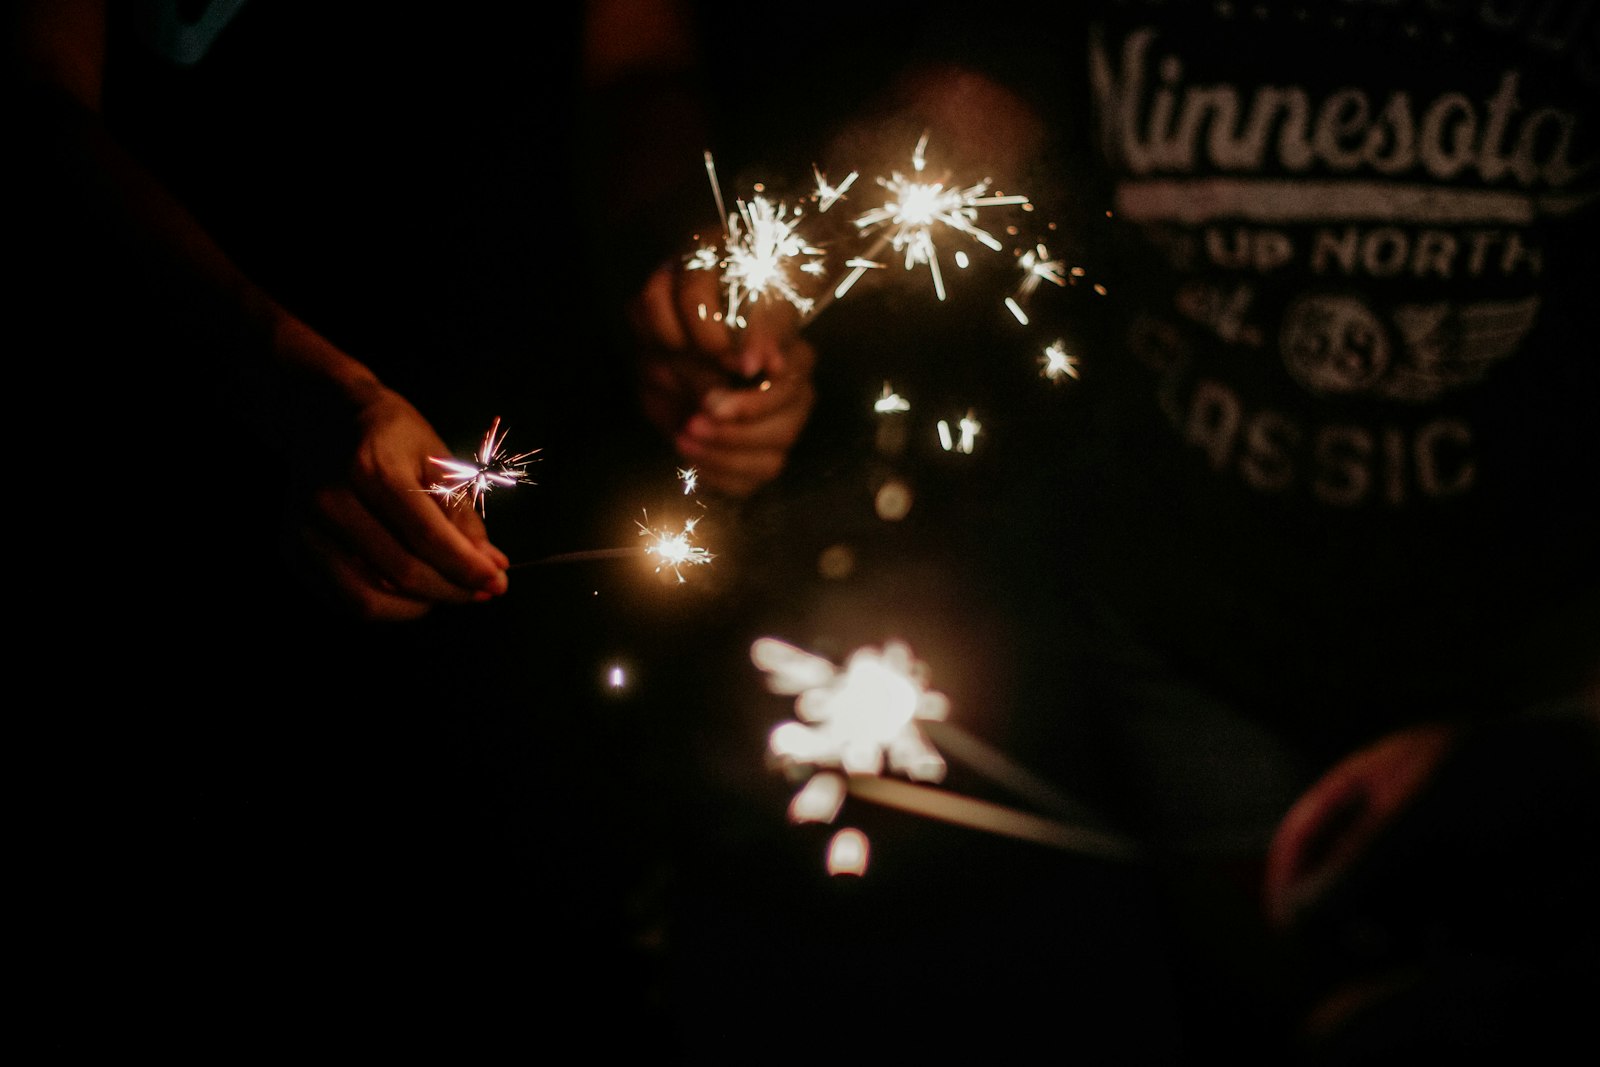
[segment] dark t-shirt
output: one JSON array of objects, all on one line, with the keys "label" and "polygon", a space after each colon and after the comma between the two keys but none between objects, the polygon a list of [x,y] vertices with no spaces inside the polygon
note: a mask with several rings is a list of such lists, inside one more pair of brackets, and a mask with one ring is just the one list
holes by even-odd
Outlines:
[{"label": "dark t-shirt", "polygon": [[1055,39],[1054,62],[1019,65],[1046,76],[1010,77],[1057,123],[1069,208],[1080,209],[1081,252],[1109,287],[1083,371],[1102,395],[1092,442],[1056,491],[1071,562],[1066,587],[1098,604],[1185,673],[1289,731],[1339,745],[1412,716],[1493,712],[1552,697],[1593,677],[1600,620],[1597,552],[1600,369],[1594,339],[1600,180],[1600,37],[1588,6],[1401,3],[1246,4],[1106,3]]}]

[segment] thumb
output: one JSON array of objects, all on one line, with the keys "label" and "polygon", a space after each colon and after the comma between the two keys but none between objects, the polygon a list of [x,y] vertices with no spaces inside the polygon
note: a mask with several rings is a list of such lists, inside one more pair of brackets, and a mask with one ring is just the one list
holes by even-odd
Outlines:
[{"label": "thumb", "polygon": [[1413,728],[1393,734],[1356,753],[1331,769],[1290,808],[1269,847],[1265,874],[1264,897],[1269,921],[1282,930],[1287,928],[1365,854],[1376,837],[1407,807],[1442,761],[1457,733],[1450,726],[1434,725]]}]

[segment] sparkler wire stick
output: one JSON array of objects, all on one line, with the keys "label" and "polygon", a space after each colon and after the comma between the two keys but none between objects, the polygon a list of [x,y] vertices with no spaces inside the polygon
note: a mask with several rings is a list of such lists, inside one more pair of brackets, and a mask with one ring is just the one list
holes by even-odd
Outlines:
[{"label": "sparkler wire stick", "polygon": [[645,547],[622,547],[585,550],[561,553],[533,560],[529,560],[511,564],[508,570],[531,566],[597,560],[626,558],[648,553]]},{"label": "sparkler wire stick", "polygon": [[1086,807],[1070,799],[1050,783],[949,721],[928,721],[921,726],[936,747],[942,752],[1039,809],[1060,818],[1099,822]]},{"label": "sparkler wire stick", "polygon": [[931,787],[875,775],[850,775],[848,788],[850,795],[891,808],[978,830],[986,831],[1063,850],[1117,860],[1135,860],[1142,852],[1133,842],[1119,836],[1086,829],[993,803]]},{"label": "sparkler wire stick", "polygon": [[725,238],[729,236],[729,220],[716,171],[713,155],[708,149],[704,154],[704,163],[711,186],[718,213],[719,219],[723,227]]}]

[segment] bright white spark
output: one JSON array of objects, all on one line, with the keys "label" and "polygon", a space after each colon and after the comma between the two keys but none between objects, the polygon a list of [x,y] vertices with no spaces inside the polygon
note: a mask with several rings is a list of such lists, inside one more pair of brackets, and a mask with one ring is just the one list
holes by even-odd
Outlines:
[{"label": "bright white spark", "polygon": [[[889,193],[885,203],[856,217],[853,224],[864,234],[887,227],[883,240],[903,256],[906,270],[927,264],[939,300],[946,297],[934,234],[941,228],[953,230],[997,252],[1003,247],[994,236],[976,225],[979,207],[1027,204],[1027,196],[988,195],[990,178],[965,187],[947,187],[946,180],[924,181],[920,176],[925,168],[926,133],[919,141],[912,155],[913,177],[894,170],[889,177],[875,179]],[[858,269],[842,285],[846,289],[860,274]]]},{"label": "bright white spark", "polygon": [[1047,378],[1058,381],[1063,377],[1078,378],[1078,360],[1066,351],[1064,340],[1058,339],[1043,350],[1042,367],[1042,375]]},{"label": "bright white spark", "polygon": [[830,184],[820,169],[813,163],[813,169],[816,185],[814,196],[818,203],[818,213],[825,212],[838,201],[843,198],[845,193],[858,177],[858,172],[853,171],[836,186]]},{"label": "bright white spark", "polygon": [[845,828],[838,831],[829,842],[826,860],[826,870],[832,876],[845,875],[861,876],[865,874],[868,864],[871,844],[865,834],[854,828]]},{"label": "bright white spark", "polygon": [[1065,287],[1066,282],[1064,261],[1052,258],[1044,245],[1040,243],[1032,250],[1024,252],[1019,256],[1018,264],[1024,275],[1017,292],[1017,296],[1024,297],[1031,295],[1041,282],[1048,281],[1060,287]]},{"label": "bright white spark", "polygon": [[1030,321],[1020,302],[1030,296],[1038,287],[1041,282],[1048,281],[1060,287],[1067,285],[1064,260],[1052,259],[1044,244],[1038,242],[1033,249],[1022,252],[1018,257],[1018,265],[1024,274],[1015,294],[1004,299],[1005,305],[1022,325],[1028,325]]},{"label": "bright white spark", "polygon": [[431,485],[429,491],[455,504],[469,495],[481,514],[485,514],[485,498],[494,487],[512,487],[530,480],[525,468],[540,450],[536,449],[514,455],[506,455],[503,450],[504,434],[499,433],[501,419],[497,416],[483,439],[473,462],[469,463],[447,457],[429,457],[430,461],[442,467],[446,473],[446,480]]},{"label": "bright white spark", "polygon": [[847,779],[841,774],[830,772],[819,772],[811,776],[791,800],[788,811],[790,820],[795,823],[831,823],[841,810],[848,791]]},{"label": "bright white spark", "polygon": [[910,405],[908,401],[894,392],[889,382],[885,381],[883,385],[881,395],[874,403],[874,411],[881,414],[896,413],[909,411]]},{"label": "bright white spark", "polygon": [[835,299],[843,297],[854,284],[868,269],[883,269],[885,264],[862,257],[853,257],[844,264],[852,270],[832,292]]},{"label": "bright white spark", "polygon": [[981,428],[981,424],[977,421],[970,409],[966,416],[960,420],[960,437],[956,445],[958,451],[969,454],[973,451],[976,437]]},{"label": "bright white spark", "polygon": [[684,487],[684,495],[692,495],[697,487],[698,472],[696,467],[678,469],[677,474]]},{"label": "bright white spark", "polygon": [[657,556],[660,561],[655,569],[658,574],[664,569],[671,569],[680,584],[684,582],[683,568],[693,566],[708,564],[714,557],[709,551],[693,543],[691,539],[697,520],[689,519],[684,522],[681,531],[674,532],[666,528],[653,528],[643,523],[638,523],[640,535],[653,538],[645,548],[645,553]]},{"label": "bright white spark", "polygon": [[[795,720],[780,725],[769,737],[770,751],[785,763],[813,768],[837,768],[847,774],[881,774],[886,768],[915,780],[938,781],[944,777],[946,763],[917,725],[918,721],[943,720],[948,714],[948,700],[943,694],[926,688],[927,667],[914,660],[907,645],[893,640],[880,649],[867,647],[856,650],[839,670],[828,661],[774,638],[759,638],[751,647],[752,662],[768,673],[768,688],[775,693],[796,695]],[[813,792],[800,806],[810,814],[828,809]]]},{"label": "bright white spark", "polygon": [[981,424],[976,419],[973,413],[970,409],[967,414],[958,421],[959,436],[952,433],[949,423],[943,419],[938,422],[937,427],[942,448],[946,451],[956,451],[970,455],[974,450],[976,438],[981,429]]},{"label": "bright white spark", "polygon": [[[791,303],[803,316],[810,313],[815,302],[797,289],[795,274],[819,275],[823,270],[822,249],[811,245],[797,232],[803,213],[797,207],[791,215],[787,206],[758,195],[736,202],[736,211],[724,215],[724,239],[721,253],[710,247],[701,247],[685,259],[686,269],[715,269],[721,271],[720,280],[726,294],[726,322],[737,327],[746,324],[741,312],[744,306],[770,294]],[[718,206],[722,210],[721,194],[709,152],[705,160]]]}]

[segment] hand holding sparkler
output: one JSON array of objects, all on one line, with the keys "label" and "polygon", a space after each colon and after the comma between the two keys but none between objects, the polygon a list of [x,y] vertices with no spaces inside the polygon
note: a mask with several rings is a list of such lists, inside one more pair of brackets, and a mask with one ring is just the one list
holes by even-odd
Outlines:
[{"label": "hand holding sparkler", "polygon": [[490,543],[482,519],[472,507],[442,507],[428,491],[439,470],[431,458],[446,453],[446,445],[423,416],[403,397],[372,380],[363,392],[354,420],[358,440],[347,466],[314,488],[292,531],[305,562],[331,584],[340,602],[360,617],[373,620],[398,621],[421,617],[438,604],[481,602],[507,590],[507,557]]},{"label": "hand holding sparkler", "polygon": [[723,292],[716,274],[670,262],[657,270],[631,305],[630,316],[639,345],[641,401],[648,420],[671,441],[683,461],[696,467],[702,487],[733,496],[746,496],[779,475],[815,401],[812,375],[816,353],[798,334],[798,312],[784,301],[758,300],[742,307],[743,325],[736,329],[726,323]]}]

